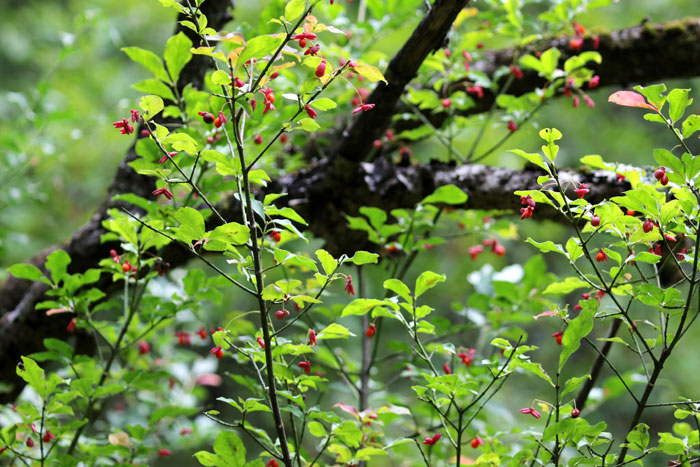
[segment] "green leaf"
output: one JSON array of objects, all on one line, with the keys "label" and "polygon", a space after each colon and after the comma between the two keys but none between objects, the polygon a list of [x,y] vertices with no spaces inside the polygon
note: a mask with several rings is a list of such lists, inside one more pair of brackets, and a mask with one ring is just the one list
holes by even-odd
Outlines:
[{"label": "green leaf", "polygon": [[356,265],[372,264],[376,264],[378,261],[379,254],[371,253],[364,251],[357,251],[352,258],[346,260]]},{"label": "green leaf", "polygon": [[521,368],[537,376],[546,381],[553,387],[555,387],[551,379],[544,369],[540,363],[529,362],[518,359],[513,359],[513,367]]},{"label": "green leaf", "polygon": [[317,339],[346,339],[353,335],[348,329],[341,325],[336,323],[332,323],[324,329],[317,334]]},{"label": "green leaf", "polygon": [[227,465],[215,454],[207,451],[199,451],[194,454],[194,457],[198,460],[200,464],[206,467],[223,467]]},{"label": "green leaf", "polygon": [[687,117],[683,123],[682,128],[682,134],[685,139],[693,135],[696,131],[700,130],[700,115],[692,114]]},{"label": "green leaf", "polygon": [[176,220],[181,223],[176,229],[176,238],[185,243],[190,244],[195,240],[200,240],[204,237],[205,231],[204,220],[200,212],[190,207],[185,207],[179,209],[175,215]]},{"label": "green leaf", "polygon": [[578,317],[570,321],[568,326],[564,332],[562,340],[562,347],[559,362],[559,368],[561,369],[569,358],[580,346],[580,341],[592,331],[593,327],[593,320],[596,305],[589,303],[592,301],[584,301]]},{"label": "green leaf", "polygon": [[19,376],[37,393],[44,399],[46,398],[45,389],[45,377],[44,372],[32,358],[21,356],[22,363],[21,368],[18,364],[16,372],[18,376]]},{"label": "green leaf", "polygon": [[237,63],[242,64],[251,59],[256,58],[256,59],[264,57],[277,49],[281,45],[283,41],[282,37],[275,35],[272,36],[268,35],[264,35],[255,37],[249,40],[246,47],[239,57]]},{"label": "green leaf", "polygon": [[468,196],[461,189],[454,185],[451,184],[438,187],[433,193],[422,200],[419,204],[436,204],[440,203],[444,204],[455,205],[466,203]]},{"label": "green leaf", "polygon": [[687,107],[692,104],[693,99],[688,98],[689,89],[674,89],[667,95],[667,100],[669,104],[669,116],[674,123],[682,117]]},{"label": "green leaf", "polygon": [[407,302],[412,305],[413,299],[411,295],[410,289],[401,280],[397,279],[389,279],[385,281],[383,285],[385,289],[390,290],[395,293],[402,298]]},{"label": "green leaf", "polygon": [[376,307],[387,306],[388,304],[385,300],[369,299],[355,299],[343,309],[341,317],[356,315],[364,315],[368,313]]},{"label": "green leaf", "polygon": [[181,71],[187,63],[191,60],[192,56],[190,49],[193,45],[189,38],[182,32],[179,33],[169,38],[166,44],[164,55],[165,62],[173,82],[177,82]]},{"label": "green leaf", "polygon": [[417,278],[415,288],[415,297],[417,298],[421,296],[424,292],[434,287],[437,283],[442,282],[446,280],[446,276],[441,274],[436,273],[431,271],[425,271]]},{"label": "green leaf", "polygon": [[546,171],[546,172],[551,174],[549,167],[545,164],[542,155],[534,153],[527,153],[519,149],[508,150],[511,152],[522,157],[528,161],[536,165]]},{"label": "green leaf", "polygon": [[363,435],[362,431],[358,428],[356,423],[352,421],[346,420],[333,430],[333,435],[338,439],[351,448],[355,448],[359,447],[362,440]]},{"label": "green leaf", "polygon": [[316,121],[310,118],[306,117],[307,118],[303,118],[297,122],[299,124],[299,128],[305,131],[312,132],[317,130],[321,127],[320,126]]},{"label": "green leaf", "polygon": [[225,251],[229,249],[234,245],[242,245],[249,241],[250,235],[249,228],[241,224],[235,222],[231,222],[217,227],[212,231],[206,234],[210,241],[203,247],[207,250],[212,251]]},{"label": "green leaf", "polygon": [[322,265],[326,275],[330,277],[337,268],[337,260],[332,257],[326,250],[320,249],[314,252],[319,259]]},{"label": "green leaf", "polygon": [[70,264],[71,260],[70,256],[63,250],[59,249],[51,253],[47,258],[45,266],[50,272],[53,283],[58,283],[62,279],[67,276],[67,266]]},{"label": "green leaf", "polygon": [[149,119],[153,118],[157,114],[164,108],[164,103],[162,98],[158,96],[154,95],[148,95],[141,98],[139,102],[139,106],[144,112],[144,118]]},{"label": "green leaf", "polygon": [[326,437],[327,433],[325,429],[321,423],[316,421],[312,421],[308,423],[308,427],[309,431],[313,436],[321,438],[322,437]]},{"label": "green leaf", "polygon": [[356,65],[353,69],[354,72],[366,78],[371,82],[383,81],[386,85],[388,83],[382,73],[377,67],[369,65]]},{"label": "green leaf", "polygon": [[553,142],[562,138],[561,132],[555,128],[547,128],[540,131],[539,134],[540,137],[547,142],[547,145],[543,145],[542,148],[543,153],[554,163],[556,157],[558,153],[559,147]]},{"label": "green leaf", "polygon": [[226,465],[233,467],[243,467],[245,464],[246,450],[244,445],[240,438],[235,433],[227,431],[221,431],[215,439],[213,447],[216,454]]},{"label": "green leaf", "polygon": [[563,389],[560,395],[560,398],[563,398],[565,395],[574,391],[582,384],[587,380],[591,380],[591,376],[589,374],[579,377],[573,377],[567,380]]},{"label": "green leaf", "polygon": [[154,94],[166,99],[173,101],[175,101],[175,97],[170,87],[162,81],[158,79],[153,78],[144,80],[132,85],[132,88],[147,94]]},{"label": "green leaf", "polygon": [[304,11],[305,4],[305,0],[290,0],[285,7],[284,16],[287,21],[292,21],[299,17]]},{"label": "green leaf", "polygon": [[685,454],[686,451],[685,444],[681,439],[675,437],[670,433],[659,433],[659,444],[658,449],[662,452],[666,454],[674,456],[681,455]]},{"label": "green leaf", "polygon": [[648,425],[640,423],[631,431],[627,434],[627,441],[631,449],[643,452],[647,447],[649,442]]},{"label": "green leaf", "polygon": [[581,163],[582,163],[596,169],[609,170],[615,170],[615,165],[613,164],[604,162],[600,155],[586,155],[580,159]]},{"label": "green leaf", "polygon": [[536,247],[542,252],[544,253],[553,251],[561,254],[567,257],[567,253],[564,250],[562,246],[551,241],[547,241],[539,243],[533,240],[532,238],[529,238],[525,241]]},{"label": "green leaf", "polygon": [[150,51],[136,47],[126,47],[121,49],[133,61],[143,66],[153,73],[155,77],[166,82],[171,82],[161,60],[157,55]]},{"label": "green leaf", "polygon": [[16,264],[9,267],[8,270],[11,274],[20,279],[25,279],[33,281],[39,280],[43,275],[40,269],[33,265],[24,263]]},{"label": "green leaf", "polygon": [[221,70],[216,70],[211,76],[211,80],[213,84],[220,85],[231,85],[231,79],[229,75],[225,71]]},{"label": "green leaf", "polygon": [[682,176],[684,173],[684,168],[681,160],[666,149],[655,149],[653,154],[655,159],[659,165],[671,168],[675,173]]},{"label": "green leaf", "polygon": [[326,98],[320,98],[313,101],[308,105],[322,111],[326,111],[337,107],[337,104],[333,100]]},{"label": "green leaf", "polygon": [[662,95],[666,90],[666,86],[663,84],[654,85],[645,87],[643,87],[640,85],[634,87],[634,89],[645,97],[648,101],[651,104],[655,107],[660,111],[664,105],[666,101],[666,97]]},{"label": "green leaf", "polygon": [[562,281],[558,282],[550,283],[544,291],[543,294],[558,295],[564,295],[569,293],[577,289],[584,288],[590,288],[590,285],[586,282],[582,280],[577,277],[568,277]]}]

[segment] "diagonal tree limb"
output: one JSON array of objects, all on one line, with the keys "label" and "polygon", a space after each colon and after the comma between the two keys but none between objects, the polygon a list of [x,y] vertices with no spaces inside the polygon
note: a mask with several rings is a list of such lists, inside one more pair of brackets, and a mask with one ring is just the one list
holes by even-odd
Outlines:
[{"label": "diagonal tree limb", "polygon": [[459,12],[468,4],[470,0],[436,0],[429,12],[421,21],[408,39],[390,62],[384,74],[388,84],[380,83],[368,97],[367,102],[375,104],[375,108],[368,112],[363,112],[353,119],[353,123],[344,133],[333,149],[332,154],[354,162],[363,161],[372,148],[372,144],[388,127],[397,105],[409,82],[416,77],[419,67],[429,54],[443,46],[446,36]]}]

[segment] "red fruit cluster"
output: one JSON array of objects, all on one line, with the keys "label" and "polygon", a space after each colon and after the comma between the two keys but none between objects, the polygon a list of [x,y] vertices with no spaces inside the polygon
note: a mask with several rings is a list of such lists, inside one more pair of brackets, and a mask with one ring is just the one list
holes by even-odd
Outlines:
[{"label": "red fruit cluster", "polygon": [[309,332],[309,345],[311,346],[315,346],[317,343],[317,339],[316,334],[314,330],[310,329]]},{"label": "red fruit cluster", "polygon": [[484,444],[484,441],[477,435],[470,443],[471,447],[475,449]]},{"label": "red fruit cluster", "polygon": [[305,48],[307,44],[307,40],[315,40],[317,37],[317,35],[312,33],[308,33],[304,32],[305,33],[297,34],[293,36],[293,40],[296,40],[301,48]]},{"label": "red fruit cluster", "polygon": [[562,344],[563,335],[563,331],[559,331],[551,335],[556,340],[557,344],[561,346]]},{"label": "red fruit cluster", "polygon": [[275,312],[275,315],[278,320],[284,320],[290,314],[289,311],[285,310],[279,310]]},{"label": "red fruit cluster", "polygon": [[536,203],[532,198],[533,197],[529,196],[523,196],[520,198],[521,204],[526,207],[520,208],[521,215],[521,219],[531,218],[533,214]]},{"label": "red fruit cluster", "polygon": [[599,262],[607,261],[609,258],[606,254],[603,249],[599,249],[599,251],[596,255],[596,261]]},{"label": "red fruit cluster", "polygon": [[650,220],[648,219],[644,221],[643,226],[643,230],[646,234],[647,233],[651,232],[654,228],[654,223]]},{"label": "red fruit cluster", "polygon": [[181,331],[179,331],[175,333],[175,337],[177,337],[179,345],[191,345],[190,334],[187,332]]},{"label": "red fruit cluster", "polygon": [[370,324],[368,327],[368,329],[366,331],[366,335],[368,338],[372,338],[374,335],[376,331],[376,327],[374,324]]},{"label": "red fruit cluster", "polygon": [[223,350],[221,346],[215,346],[210,350],[210,354],[211,354],[215,355],[217,359],[219,359],[223,358],[224,354]]},{"label": "red fruit cluster", "polygon": [[483,89],[481,86],[474,86],[472,87],[467,87],[466,91],[467,91],[468,94],[472,94],[476,95],[477,99],[479,99],[483,98],[484,94]]},{"label": "red fruit cluster", "polygon": [[450,367],[448,363],[447,362],[443,364],[443,370],[446,375],[452,374],[451,368]]},{"label": "red fruit cluster", "polygon": [[462,363],[466,365],[467,366],[471,366],[473,362],[475,355],[475,349],[471,348],[467,352],[463,352],[457,353],[457,357],[461,359]]},{"label": "red fruit cluster", "polygon": [[432,436],[434,437],[425,438],[422,444],[430,446],[434,446],[439,440],[442,436],[442,434],[441,433],[437,433]]},{"label": "red fruit cluster", "polygon": [[577,195],[579,200],[580,199],[584,199],[583,198],[586,194],[590,192],[591,191],[587,188],[587,184],[583,183],[581,183],[578,188],[574,191]]},{"label": "red fruit cluster", "polygon": [[666,186],[668,183],[668,176],[667,176],[665,167],[661,167],[654,172],[654,176],[659,183],[661,183],[662,186]]},{"label": "red fruit cluster", "polygon": [[506,249],[499,243],[497,239],[493,238],[491,239],[486,239],[481,243],[485,246],[489,246],[491,247],[491,251],[498,256],[502,256],[506,253]]},{"label": "red fruit cluster", "polygon": [[510,65],[510,72],[515,78],[519,80],[523,78],[524,74],[520,68],[514,65]]},{"label": "red fruit cluster", "polygon": [[355,293],[354,287],[352,283],[352,276],[348,275],[346,278],[346,281],[344,287],[348,295],[354,295]]},{"label": "red fruit cluster", "polygon": [[275,230],[270,232],[269,237],[274,241],[278,243],[281,241],[281,233],[278,231]]},{"label": "red fruit cluster", "polygon": [[298,365],[301,369],[302,368],[305,374],[310,374],[311,369],[311,365],[310,362],[306,361],[302,361],[298,363]]},{"label": "red fruit cluster", "polygon": [[[273,88],[264,88],[259,91],[264,95],[264,102],[265,106],[263,110],[263,116],[269,111],[275,110],[274,103],[276,101]],[[254,106],[253,109],[254,111]],[[258,144],[260,143],[255,143]]]},{"label": "red fruit cluster", "polygon": [[532,408],[522,408],[524,409],[520,409],[520,412],[524,414],[529,414],[533,416],[534,418],[538,419],[542,416],[541,415],[539,412]]}]

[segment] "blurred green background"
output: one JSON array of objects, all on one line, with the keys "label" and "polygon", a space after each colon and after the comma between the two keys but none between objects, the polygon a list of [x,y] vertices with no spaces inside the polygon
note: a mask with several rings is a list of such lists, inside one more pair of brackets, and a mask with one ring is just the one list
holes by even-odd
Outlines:
[{"label": "blurred green background", "polygon": [[[130,62],[119,48],[135,45],[160,53],[174,26],[174,10],[164,8],[156,1],[114,0],[6,1],[0,7],[0,189],[0,280],[4,275],[3,268],[28,258],[43,248],[64,241],[89,218],[101,200],[120,160],[132,141],[114,131],[110,123],[121,118],[134,105],[139,94],[129,86],[147,77],[147,72]],[[599,154],[607,160],[651,166],[653,147],[672,148],[675,141],[666,129],[643,121],[641,111],[616,107],[607,103],[607,96],[616,89],[603,88],[591,93],[597,104],[594,108],[573,108],[567,99],[547,105],[536,118],[485,163],[520,168],[522,161],[505,150],[518,147],[530,152],[538,149],[537,129],[554,126],[563,131],[559,164],[576,168],[580,155]],[[466,249],[470,245],[460,241],[428,252],[419,268],[445,272],[451,280],[441,288],[445,295],[431,294],[432,306],[447,313],[454,295],[447,290],[462,290],[461,297],[474,288],[466,280],[467,275],[489,263],[496,270],[529,260],[536,251],[521,240],[531,236],[539,241],[563,239],[568,230],[556,223],[532,221],[520,224],[519,238],[507,243],[508,255],[502,259],[483,258],[475,263],[469,260]],[[612,29],[636,25],[646,18],[655,22],[700,15],[700,2],[693,0],[623,0],[613,5],[581,16],[579,20],[584,26]],[[671,400],[684,395],[692,397],[700,382],[695,366],[699,338],[693,335],[673,359],[671,373],[687,375],[680,381],[663,380],[656,396]],[[533,394],[542,389],[533,378],[515,376],[493,402],[504,406],[504,415],[514,407],[529,406]],[[256,24],[266,1],[237,1],[235,29],[239,23]],[[405,28],[372,45],[387,54],[399,48],[415,24],[406,24]],[[443,147],[429,140],[414,147],[414,156],[426,160],[445,151]],[[530,330],[531,335],[549,344],[549,335],[556,330],[548,323],[535,323],[538,327]],[[368,278],[368,295],[381,294],[381,270]],[[700,79],[667,81],[667,86],[700,89]],[[655,418],[652,411],[647,421],[657,422],[659,430],[669,429],[671,419]],[[616,405],[604,408],[609,412],[629,410],[624,395]],[[567,266],[546,260],[551,271],[567,273]],[[534,357],[551,365],[557,355],[553,352]],[[488,147],[501,136],[489,133],[481,146]],[[466,132],[461,138],[467,144],[474,135]]]}]

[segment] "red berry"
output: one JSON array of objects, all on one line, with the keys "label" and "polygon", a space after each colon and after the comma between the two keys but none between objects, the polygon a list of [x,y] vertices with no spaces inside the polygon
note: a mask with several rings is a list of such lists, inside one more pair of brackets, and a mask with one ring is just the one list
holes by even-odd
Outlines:
[{"label": "red berry", "polygon": [[311,366],[310,362],[306,361],[302,361],[298,363],[298,366],[303,369],[305,374],[310,374]]},{"label": "red berry", "polygon": [[600,249],[598,253],[596,255],[596,261],[599,262],[607,261],[608,259],[608,257],[605,252],[601,249]]},{"label": "red berry", "polygon": [[[266,463],[265,466],[266,467],[279,467],[279,466],[278,462],[274,459],[272,459]],[[332,0],[331,3],[332,5]]]},{"label": "red berry", "polygon": [[600,224],[600,220],[599,216],[595,215],[591,218],[590,222],[593,227],[598,227]]},{"label": "red berry", "polygon": [[577,418],[579,416],[580,412],[578,409],[574,408],[571,413],[572,418]]},{"label": "red berry", "polygon": [[214,121],[214,125],[216,128],[220,128],[222,124],[221,120],[218,118],[217,117]]},{"label": "red berry", "polygon": [[272,231],[269,235],[269,237],[273,240],[278,243],[281,241],[281,235],[279,231]]},{"label": "red berry", "polygon": [[451,100],[446,98],[441,101],[441,104],[443,108],[449,108],[451,105]]},{"label": "red berry", "polygon": [[148,342],[144,341],[140,341],[139,344],[139,353],[143,355],[149,353],[150,351],[150,346]]},{"label": "red berry", "polygon": [[318,66],[315,71],[315,75],[320,78],[324,76],[326,69],[326,62],[324,59]]},{"label": "red berry", "polygon": [[213,114],[209,113],[204,113],[204,115],[202,115],[202,120],[203,118],[204,123],[210,124],[214,122],[215,118]]},{"label": "red berry", "polygon": [[652,231],[654,227],[654,225],[652,221],[650,220],[646,220],[643,224],[643,231],[646,233],[648,233]]},{"label": "red berry", "polygon": [[374,324],[370,324],[367,330],[366,331],[366,335],[368,338],[372,338],[374,335],[376,331],[376,327]]},{"label": "red berry", "polygon": [[219,359],[223,358],[224,354],[223,350],[221,346],[216,346],[210,350],[210,354],[214,354],[215,355],[217,359]]},{"label": "red berry", "polygon": [[551,335],[556,340],[557,344],[561,346],[562,344],[563,332],[561,331],[559,331]]},{"label": "red berry", "polygon": [[257,146],[258,145],[262,144],[263,140],[262,135],[258,134],[254,136],[254,142]]},{"label": "red berry", "polygon": [[167,449],[160,449],[158,452],[159,457],[166,457],[170,455],[171,454],[171,450]]},{"label": "red berry", "polygon": [[443,368],[444,373],[447,375],[451,374],[452,372],[450,368],[448,363],[444,363]]},{"label": "red berry", "polygon": [[55,436],[50,432],[52,431],[48,430],[47,431],[42,438],[42,441],[45,443],[49,443],[50,441],[55,439]]},{"label": "red berry", "polygon": [[668,177],[664,172],[664,174],[660,180],[659,181],[663,187],[667,185],[669,181]]},{"label": "red berry", "polygon": [[26,446],[30,448],[33,448],[35,444],[32,438],[27,438],[26,442]]},{"label": "red berry", "polygon": [[286,318],[288,316],[289,312],[285,310],[279,310],[275,312],[275,315],[278,320],[282,320]]},{"label": "red berry", "polygon": [[515,132],[518,128],[517,124],[516,124],[511,120],[512,121],[508,121],[507,126],[509,131],[511,132]]},{"label": "red berry", "polygon": [[272,80],[276,79],[279,75],[279,72],[276,71],[274,72],[270,75],[270,79]]},{"label": "red berry", "polygon": [[475,449],[484,444],[483,440],[478,436],[476,436],[470,443],[471,447]]},{"label": "red berry", "polygon": [[663,167],[661,167],[654,172],[654,176],[657,180],[661,180],[661,179],[665,174],[665,168]]},{"label": "red berry", "polygon": [[280,137],[280,142],[284,144],[286,144],[288,140],[288,135],[285,133],[283,133]]},{"label": "red berry", "polygon": [[305,48],[307,43],[306,39],[304,38],[300,38],[302,39],[299,39],[298,43],[301,48]]},{"label": "red berry", "polygon": [[257,337],[256,339],[258,343],[261,347],[263,349],[265,349],[265,344],[262,338],[263,337]]}]

